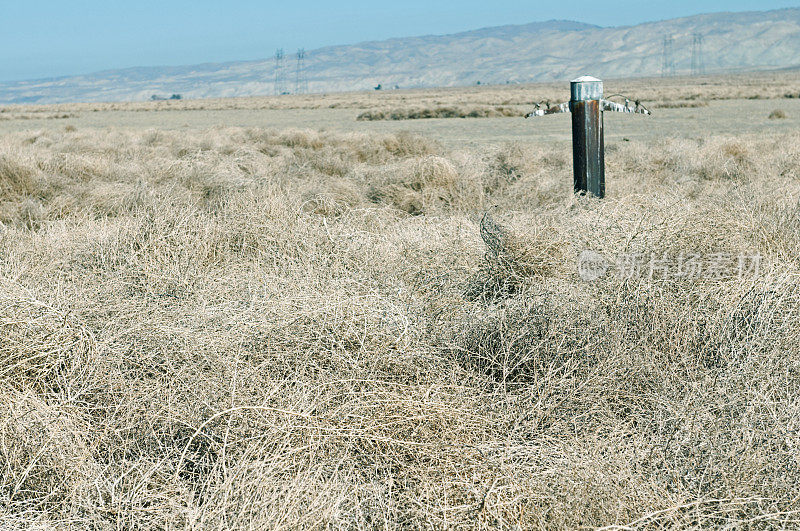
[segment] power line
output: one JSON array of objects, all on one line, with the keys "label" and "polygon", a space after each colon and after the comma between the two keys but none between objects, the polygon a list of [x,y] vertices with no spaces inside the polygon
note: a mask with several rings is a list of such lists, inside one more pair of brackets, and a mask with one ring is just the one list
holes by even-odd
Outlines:
[{"label": "power line", "polygon": [[297,59],[297,63],[295,85],[295,94],[306,94],[308,91],[308,83],[305,68],[305,57],[306,53],[304,48],[298,50],[296,55]]},{"label": "power line", "polygon": [[693,76],[705,74],[705,65],[703,57],[703,52],[702,48],[703,44],[703,36],[698,33],[693,34],[692,47],[691,72]]},{"label": "power line", "polygon": [[285,59],[284,50],[281,48],[275,51],[275,81],[274,88],[276,96],[277,95],[287,94],[286,86],[285,71]]},{"label": "power line", "polygon": [[675,65],[673,57],[673,37],[670,35],[665,35],[663,43],[662,66],[662,72],[661,70],[662,77],[675,76]]}]

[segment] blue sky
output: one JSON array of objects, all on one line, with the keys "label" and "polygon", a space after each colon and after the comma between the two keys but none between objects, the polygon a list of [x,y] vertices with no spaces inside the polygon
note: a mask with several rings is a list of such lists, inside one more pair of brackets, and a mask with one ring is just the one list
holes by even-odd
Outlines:
[{"label": "blue sky", "polygon": [[314,49],[322,46],[415,35],[450,33],[490,26],[559,19],[577,20],[604,26],[626,25],[709,12],[761,10],[798,6],[800,2],[675,0],[668,2],[573,0],[569,2],[539,2],[512,0],[465,0],[450,2],[431,0],[398,0],[391,2],[357,0],[334,2],[289,0],[278,3],[247,0],[212,1],[160,0],[117,1],[77,0],[66,1],[0,0],[0,81],[61,76],[135,66],[176,65],[269,58],[279,46],[292,53],[298,48]]}]

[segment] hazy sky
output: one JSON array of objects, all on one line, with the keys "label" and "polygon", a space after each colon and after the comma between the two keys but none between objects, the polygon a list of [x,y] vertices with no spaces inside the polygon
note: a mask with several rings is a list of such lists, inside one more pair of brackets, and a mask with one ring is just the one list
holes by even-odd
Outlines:
[{"label": "hazy sky", "polygon": [[299,47],[311,49],[323,46],[416,35],[452,33],[481,27],[558,19],[570,19],[606,26],[627,25],[706,12],[760,10],[799,6],[799,1],[673,0],[668,2],[575,0],[569,2],[505,0],[464,0],[449,2],[433,0],[397,0],[390,2],[358,0],[326,2],[316,0],[272,2],[248,0],[210,1],[165,0],[107,1],[89,0],[0,0],[0,77],[2,81],[59,76],[135,66],[176,65],[269,58],[279,46],[292,53]]}]

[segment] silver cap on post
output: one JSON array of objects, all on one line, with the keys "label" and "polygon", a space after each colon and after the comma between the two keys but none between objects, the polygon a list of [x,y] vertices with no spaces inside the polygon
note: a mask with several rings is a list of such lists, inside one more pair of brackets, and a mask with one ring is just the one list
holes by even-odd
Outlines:
[{"label": "silver cap on post", "polygon": [[598,100],[602,99],[603,93],[603,82],[599,79],[589,76],[583,76],[571,81],[571,101],[577,101]]}]

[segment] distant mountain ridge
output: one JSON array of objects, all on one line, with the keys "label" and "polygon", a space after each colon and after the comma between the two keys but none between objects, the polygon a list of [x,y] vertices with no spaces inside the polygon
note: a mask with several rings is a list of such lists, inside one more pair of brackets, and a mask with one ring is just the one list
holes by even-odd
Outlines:
[{"label": "distant mountain ridge", "polygon": [[[310,92],[327,92],[369,89],[379,84],[386,88],[397,86],[401,88],[468,85],[478,83],[493,84],[564,80],[586,73],[607,78],[659,75],[662,70],[665,36],[672,36],[672,59],[677,75],[691,72],[693,35],[702,35],[702,61],[707,73],[793,67],[800,64],[800,8],[741,13],[713,13],[620,27],[602,27],[578,22],[557,20],[477,29],[450,35],[409,37],[322,48],[307,52],[305,70]],[[106,71],[85,75],[27,81],[0,83],[0,103],[53,103],[83,101],[132,101],[148,99],[152,95],[180,94],[186,98],[198,98],[271,95],[275,92],[275,60],[270,58],[265,60],[164,67],[140,67]],[[295,69],[293,56],[287,56],[286,86],[291,93],[295,88]]]}]

